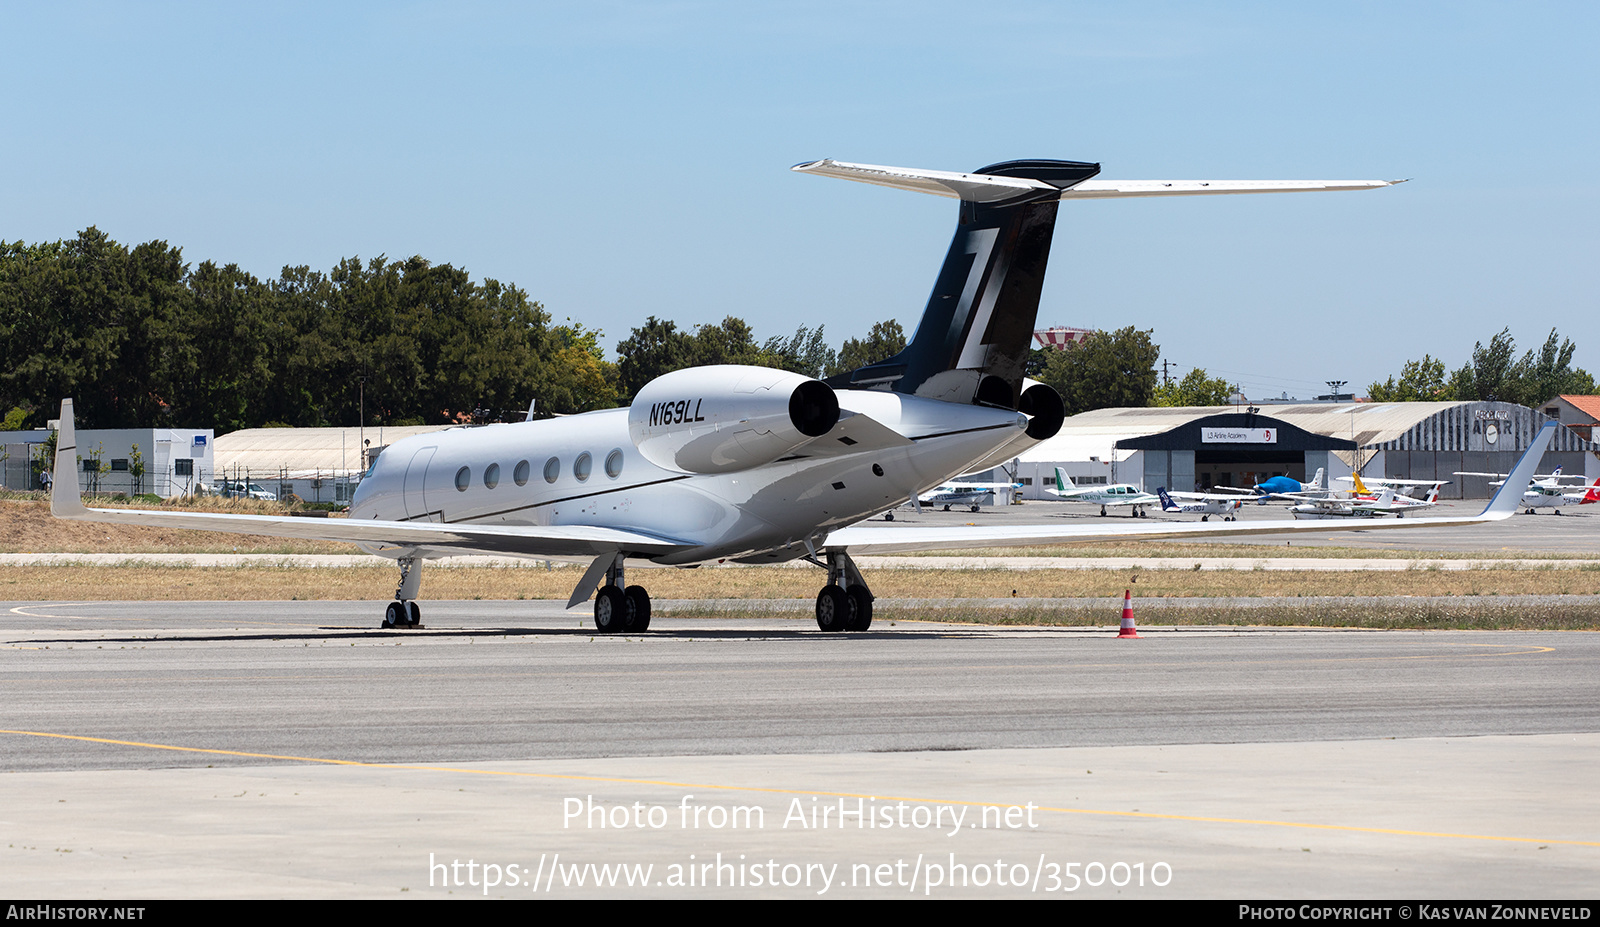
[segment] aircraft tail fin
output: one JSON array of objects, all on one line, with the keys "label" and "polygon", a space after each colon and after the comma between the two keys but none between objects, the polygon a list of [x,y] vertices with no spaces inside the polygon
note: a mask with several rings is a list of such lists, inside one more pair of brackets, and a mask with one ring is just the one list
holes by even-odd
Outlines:
[{"label": "aircraft tail fin", "polygon": [[1352,474],[1354,492],[1365,495],[1372,493],[1362,481],[1358,472]]},{"label": "aircraft tail fin", "polygon": [[1426,495],[1425,501],[1431,504],[1433,504],[1437,502],[1440,492],[1440,488],[1437,484],[1431,487]]},{"label": "aircraft tail fin", "polygon": [[1314,478],[1306,488],[1313,491],[1320,491],[1324,488],[1325,468],[1318,468]]},{"label": "aircraft tail fin", "polygon": [[1098,163],[1025,159],[992,164],[969,174],[849,164],[826,160],[797,165],[793,170],[960,198],[958,225],[922,317],[906,348],[891,358],[827,380],[834,387],[881,388],[954,402],[1018,409],[1061,193],[1100,173]]},{"label": "aircraft tail fin", "polygon": [[1600,502],[1600,478],[1597,478],[1579,504],[1587,504]]},{"label": "aircraft tail fin", "polygon": [[1071,479],[1061,467],[1056,467],[1055,472],[1057,485],[1057,489],[1065,491],[1069,490],[1073,490],[1077,488]]},{"label": "aircraft tail fin", "polygon": [[1162,511],[1176,511],[1178,507],[1174,502],[1165,487],[1158,487],[1157,492],[1161,505]]}]

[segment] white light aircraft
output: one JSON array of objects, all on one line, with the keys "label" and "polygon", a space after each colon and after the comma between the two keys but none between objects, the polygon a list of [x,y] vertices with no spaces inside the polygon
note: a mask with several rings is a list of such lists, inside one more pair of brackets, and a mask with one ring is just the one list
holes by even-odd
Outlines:
[{"label": "white light aircraft", "polygon": [[1056,488],[1046,488],[1047,492],[1065,501],[1101,505],[1100,516],[1106,516],[1108,507],[1130,507],[1130,517],[1144,517],[1143,507],[1154,504],[1159,506],[1160,498],[1130,484],[1113,484],[1108,486],[1078,488],[1062,468],[1056,467]]},{"label": "white light aircraft", "polygon": [[1243,496],[1171,491],[1159,486],[1157,492],[1163,513],[1176,513],[1200,514],[1202,523],[1208,521],[1211,515],[1222,515],[1224,521],[1237,521],[1237,513],[1245,500]]},{"label": "white light aircraft", "polygon": [[[1600,492],[1593,487],[1600,487],[1600,477],[1587,489],[1580,484],[1586,477],[1575,475],[1562,475],[1562,467],[1557,467],[1551,474],[1535,476],[1527,491],[1523,494],[1521,504],[1526,514],[1535,514],[1538,509],[1545,508],[1554,509],[1553,514],[1561,515],[1560,509],[1569,506],[1600,502]],[[1455,475],[1508,477],[1502,473],[1468,472],[1461,471]],[[1502,486],[1505,480],[1490,481],[1489,486]],[[1578,481],[1576,485],[1562,485],[1562,480]]]},{"label": "white light aircraft", "polygon": [[[953,505],[970,506],[971,512],[978,512],[983,503],[992,503],[997,498],[1004,499],[1007,505],[1021,484],[997,482],[977,482],[953,480],[917,496],[914,507],[919,511],[923,505],[942,505],[944,511],[949,511]],[[886,513],[886,520],[893,520],[892,513]]]},{"label": "white light aircraft", "polygon": [[[1320,497],[1302,499],[1290,510],[1295,518],[1312,519],[1355,517],[1377,517],[1391,514],[1403,519],[1408,511],[1436,506],[1439,487],[1433,486],[1426,498],[1421,500],[1396,493],[1393,486],[1383,486],[1374,497],[1355,495],[1340,497]],[[1292,493],[1277,497],[1297,499]]]},{"label": "white light aircraft", "polygon": [[[1050,388],[1022,379],[1059,204],[1085,198],[1376,189],[1385,181],[1094,181],[1097,164],[1041,160],[1002,162],[969,174],[814,161],[793,170],[958,198],[960,222],[915,336],[898,355],[823,382],[774,369],[736,366],[689,368],[665,374],[642,388],[629,407],[555,419],[450,430],[404,439],[385,449],[361,482],[345,519],[86,508],[74,480],[57,480],[52,491],[52,513],[70,519],[353,542],[399,564],[399,585],[385,612],[385,626],[415,626],[423,561],[468,552],[588,562],[568,602],[572,608],[594,595],[594,623],[601,633],[648,629],[651,601],[644,588],[624,580],[628,563],[686,567],[718,562],[775,563],[804,558],[827,571],[827,579],[816,600],[816,622],[825,631],[864,630],[870,625],[873,597],[851,555],[1123,538],[1181,538],[1330,529],[1286,520],[1214,525],[1179,523],[932,527],[855,525],[959,474],[991,468],[1058,432],[1064,417],[1062,401]],[[1398,527],[1475,524],[1509,516],[1549,438],[1553,424],[1541,431],[1505,489],[1478,516],[1391,521]],[[70,399],[62,401],[56,473],[76,472],[74,411]]]}]

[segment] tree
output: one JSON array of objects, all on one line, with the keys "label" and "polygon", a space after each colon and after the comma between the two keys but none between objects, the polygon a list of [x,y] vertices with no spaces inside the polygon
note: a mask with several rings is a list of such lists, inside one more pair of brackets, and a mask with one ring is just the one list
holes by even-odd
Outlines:
[{"label": "tree", "polygon": [[1231,396],[1239,391],[1238,385],[1220,378],[1210,378],[1203,368],[1194,368],[1179,381],[1160,384],[1155,388],[1152,405],[1173,407],[1188,406],[1214,406],[1227,404]]},{"label": "tree", "polygon": [[1444,362],[1425,354],[1421,360],[1405,362],[1398,383],[1392,375],[1384,383],[1372,383],[1368,389],[1368,398],[1375,402],[1435,401],[1453,399],[1451,387],[1446,381]]},{"label": "tree", "polygon": [[904,350],[907,342],[903,329],[897,321],[890,319],[874,324],[865,339],[847,339],[841,347],[834,361],[826,370],[828,376],[845,373],[886,360]]},{"label": "tree", "polygon": [[824,342],[824,328],[820,325],[814,330],[809,330],[804,326],[800,326],[793,337],[786,340],[779,336],[770,337],[763,347],[763,352],[776,361],[776,365],[786,370],[814,378],[823,376],[836,363],[836,354]]},{"label": "tree", "polygon": [[643,325],[632,329],[629,337],[619,342],[616,347],[619,359],[617,365],[623,397],[628,400],[650,381],[670,371],[694,365],[694,337],[678,330],[674,322],[659,319],[652,315],[648,317]]},{"label": "tree", "polygon": [[1153,330],[1140,331],[1130,326],[1112,333],[1099,331],[1080,344],[1052,353],[1038,378],[1061,394],[1068,415],[1101,408],[1150,406],[1154,397],[1157,376],[1155,368],[1160,347],[1152,342]]}]

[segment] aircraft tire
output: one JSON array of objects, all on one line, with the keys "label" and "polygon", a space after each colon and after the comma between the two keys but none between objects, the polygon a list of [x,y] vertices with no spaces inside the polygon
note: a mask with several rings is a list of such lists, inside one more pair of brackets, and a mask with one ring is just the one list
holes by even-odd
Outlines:
[{"label": "aircraft tire", "polygon": [[404,604],[398,601],[393,601],[387,606],[381,627],[387,629],[395,627],[406,622]]},{"label": "aircraft tire", "polygon": [[420,625],[420,608],[415,601],[406,602],[407,624],[412,627],[416,627]]},{"label": "aircraft tire", "polygon": [[602,634],[621,633],[629,629],[629,603],[623,592],[614,585],[608,585],[601,588],[596,594],[594,610],[594,620],[597,631]]},{"label": "aircraft tire", "polygon": [[816,603],[816,617],[819,629],[825,632],[842,632],[848,629],[854,618],[854,600],[838,585],[827,585],[820,591]]},{"label": "aircraft tire", "polygon": [[972,505],[970,509],[972,513],[977,513],[981,508],[977,505]]},{"label": "aircraft tire", "polygon": [[625,588],[624,593],[633,616],[632,624],[629,630],[635,632],[642,632],[649,629],[651,613],[651,603],[647,592],[642,586],[632,585]]},{"label": "aircraft tire", "polygon": [[866,587],[859,585],[851,585],[846,591],[848,597],[852,602],[854,607],[852,620],[847,624],[845,630],[855,632],[865,631],[869,630],[872,620],[872,598]]},{"label": "aircraft tire", "polygon": [[943,511],[947,512],[950,511],[951,506],[947,504],[943,506]]},{"label": "aircraft tire", "polygon": [[887,521],[894,521],[894,512],[889,512],[885,513],[884,520]]}]

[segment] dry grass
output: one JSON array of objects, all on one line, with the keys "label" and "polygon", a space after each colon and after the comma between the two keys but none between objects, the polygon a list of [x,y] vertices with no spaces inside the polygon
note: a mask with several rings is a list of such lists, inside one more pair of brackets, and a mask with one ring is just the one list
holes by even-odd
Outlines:
[{"label": "dry grass", "polygon": [[[1600,570],[1475,570],[1460,572],[1421,570],[1377,573],[1087,570],[1049,571],[966,570],[941,571],[897,569],[872,571],[868,577],[876,596],[883,600],[940,598],[963,599],[1011,598],[1014,589],[1019,599],[1112,598],[1131,586],[1137,597],[1235,597],[1292,599],[1307,596],[1455,596],[1600,594]],[[288,567],[42,566],[0,568],[0,600],[174,600],[385,599],[392,594],[398,573],[391,563],[374,558],[372,567],[349,569]],[[656,599],[813,599],[823,580],[821,570],[768,567],[630,570],[629,581],[645,585]],[[428,599],[566,599],[580,576],[579,569],[424,567],[422,593]]]},{"label": "dry grass", "polygon": [[[0,499],[0,552],[11,553],[49,552],[56,553],[359,553],[353,545],[335,542],[312,541],[160,528],[68,521],[52,518],[47,501],[40,499],[23,499]],[[171,509],[189,511],[215,511],[242,514],[283,514],[290,509],[286,505],[255,500],[203,497],[185,503],[159,506],[126,500],[89,502],[94,505],[128,508]]]}]

